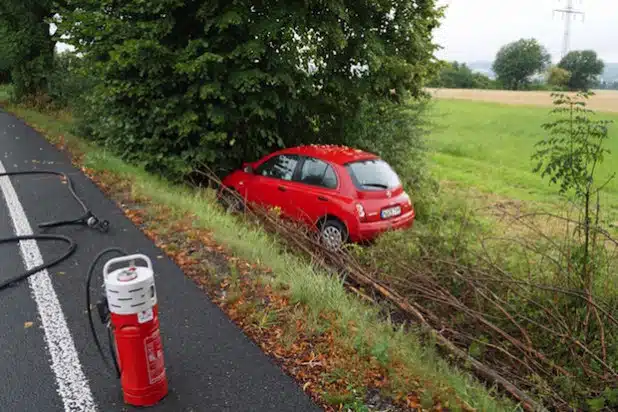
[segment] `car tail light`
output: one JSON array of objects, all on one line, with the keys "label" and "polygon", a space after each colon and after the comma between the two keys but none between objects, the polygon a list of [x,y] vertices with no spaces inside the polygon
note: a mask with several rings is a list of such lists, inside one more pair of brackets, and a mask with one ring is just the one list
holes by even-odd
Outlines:
[{"label": "car tail light", "polygon": [[412,206],[412,202],[410,197],[407,193],[406,195],[405,193],[406,203],[408,206]]},{"label": "car tail light", "polygon": [[356,204],[356,208],[357,214],[358,216],[361,220],[365,218],[366,214],[365,213],[364,207],[360,204]]}]

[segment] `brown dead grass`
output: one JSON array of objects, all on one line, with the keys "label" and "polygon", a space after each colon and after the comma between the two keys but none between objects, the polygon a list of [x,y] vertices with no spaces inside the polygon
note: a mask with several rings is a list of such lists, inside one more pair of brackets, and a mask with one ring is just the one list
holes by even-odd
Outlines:
[{"label": "brown dead grass", "polygon": [[[518,91],[496,90],[460,89],[440,89],[430,88],[426,90],[439,99],[453,99],[492,102],[505,104],[522,105],[529,105],[547,107],[552,106],[551,92],[547,91]],[[618,91],[602,90],[594,90],[595,96],[588,103],[588,107],[594,110],[608,112],[618,112]]]}]

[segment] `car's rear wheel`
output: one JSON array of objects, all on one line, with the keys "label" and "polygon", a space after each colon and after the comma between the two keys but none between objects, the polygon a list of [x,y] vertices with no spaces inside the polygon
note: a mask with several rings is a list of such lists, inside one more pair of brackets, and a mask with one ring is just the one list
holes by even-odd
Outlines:
[{"label": "car's rear wheel", "polygon": [[328,218],[320,225],[320,243],[327,249],[331,251],[339,250],[346,242],[348,237],[347,229],[343,223],[336,219]]}]

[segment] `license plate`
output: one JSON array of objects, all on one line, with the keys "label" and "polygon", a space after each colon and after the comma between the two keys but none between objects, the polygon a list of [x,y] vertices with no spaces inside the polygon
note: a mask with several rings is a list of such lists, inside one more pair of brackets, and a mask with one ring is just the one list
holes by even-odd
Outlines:
[{"label": "license plate", "polygon": [[381,218],[384,219],[392,218],[401,214],[401,207],[399,206],[395,206],[397,207],[392,207],[381,211]]}]

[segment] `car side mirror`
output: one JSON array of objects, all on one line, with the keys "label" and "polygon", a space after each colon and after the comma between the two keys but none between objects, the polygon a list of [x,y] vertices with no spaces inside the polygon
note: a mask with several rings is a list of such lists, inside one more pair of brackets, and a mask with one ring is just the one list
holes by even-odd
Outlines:
[{"label": "car side mirror", "polygon": [[249,174],[253,174],[254,170],[252,165],[247,163],[243,165],[243,170],[244,172]]}]

